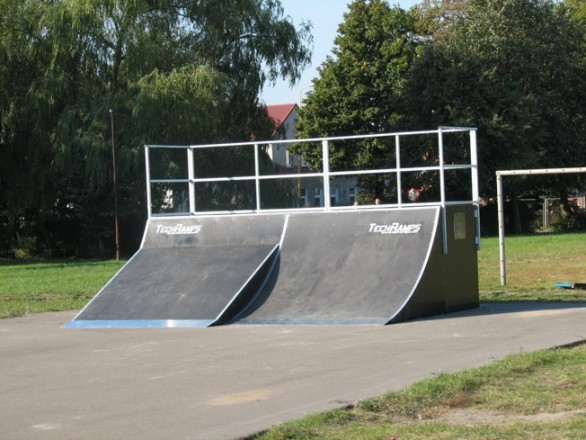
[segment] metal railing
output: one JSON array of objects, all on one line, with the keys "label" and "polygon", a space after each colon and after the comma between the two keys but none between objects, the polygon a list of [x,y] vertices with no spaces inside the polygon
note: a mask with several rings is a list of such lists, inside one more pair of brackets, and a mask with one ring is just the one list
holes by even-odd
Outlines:
[{"label": "metal railing", "polygon": [[[395,175],[396,202],[381,205],[386,208],[398,208],[418,206],[442,206],[442,224],[446,224],[445,207],[449,205],[472,204],[476,207],[477,232],[480,228],[478,211],[479,203],[477,139],[475,128],[457,127],[440,127],[435,130],[414,131],[377,134],[303,139],[273,140],[237,143],[226,143],[183,146],[173,145],[145,145],[145,151],[148,217],[246,214],[308,210],[326,211],[351,209],[351,206],[331,206],[331,178],[352,177],[371,175]],[[393,138],[395,166],[364,170],[332,170],[330,162],[330,143],[344,141],[354,141]],[[312,177],[321,179],[323,192],[323,206],[268,209],[263,207],[261,199],[261,182],[282,179],[303,179]],[[306,171],[290,169],[285,173],[261,173],[261,150],[267,146],[285,146],[312,142],[321,146],[321,171]],[[220,148],[253,149],[254,172],[236,176],[203,177],[197,175],[194,152]],[[196,184],[220,184],[226,182],[254,182],[254,209],[226,209],[198,211],[198,205],[196,197]],[[439,175],[439,200],[428,202],[416,202],[404,200],[403,193],[402,176],[406,173],[423,173],[432,171]],[[401,141],[411,136],[431,136],[437,139],[437,159],[433,165],[427,165],[403,167],[401,160]],[[184,164],[186,168],[180,178],[151,178],[151,151],[164,150],[185,150]],[[186,202],[179,207],[174,207],[174,212],[153,212],[152,190],[154,185],[165,187],[176,185],[186,187]],[[469,200],[452,200],[446,197],[446,171],[469,170],[470,175]],[[463,163],[446,163],[444,155],[444,141],[446,136],[453,133],[468,133],[468,151],[463,154],[468,160]],[[380,206],[361,206],[362,209],[380,208]],[[444,226],[444,244],[446,231]]]},{"label": "metal railing", "polygon": [[[282,211],[306,209],[326,211],[349,208],[346,206],[331,206],[331,179],[338,177],[352,177],[368,175],[383,175],[394,174],[396,178],[396,203],[386,203],[384,206],[401,208],[405,205],[430,206],[469,203],[477,204],[479,199],[478,184],[478,163],[476,129],[460,127],[441,127],[435,130],[404,132],[350,136],[340,136],[324,138],[276,140],[252,142],[194,145],[185,146],[173,145],[145,145],[148,213],[149,217],[179,215],[216,215],[242,213],[257,213],[271,211]],[[394,148],[395,166],[368,170],[355,170],[331,171],[329,143],[340,141],[376,139],[377,138],[394,138]],[[318,177],[323,183],[323,206],[307,208],[266,209],[262,207],[261,182],[280,179],[295,179]],[[260,168],[260,154],[262,146],[287,144],[321,143],[322,171],[305,172],[292,170],[286,174],[262,174]],[[226,148],[252,148],[254,157],[254,172],[247,175],[227,177],[197,177],[194,152],[198,150]],[[254,209],[227,209],[198,211],[196,196],[195,185],[226,182],[246,182],[254,182],[255,204]],[[437,164],[427,166],[401,167],[401,139],[414,135],[437,136]],[[421,202],[405,201],[403,195],[402,174],[413,172],[421,173],[432,171],[439,173],[439,200],[432,202]],[[181,149],[186,151],[186,176],[179,178],[152,178],[150,152],[157,149]],[[174,185],[182,184],[187,186],[188,202],[184,207],[173,212],[153,212],[152,185]],[[448,133],[469,132],[469,163],[444,163],[444,138]],[[445,173],[452,170],[470,170],[470,200],[447,200]]]}]

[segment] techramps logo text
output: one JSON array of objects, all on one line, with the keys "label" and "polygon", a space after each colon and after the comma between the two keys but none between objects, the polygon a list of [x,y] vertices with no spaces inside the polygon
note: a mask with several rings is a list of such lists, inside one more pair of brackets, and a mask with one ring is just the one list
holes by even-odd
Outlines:
[{"label": "techramps logo text", "polygon": [[155,233],[157,234],[174,235],[190,235],[199,234],[202,228],[202,225],[184,225],[180,223],[172,226],[162,225],[161,224],[157,225]]},{"label": "techramps logo text", "polygon": [[369,233],[374,234],[386,235],[409,234],[416,234],[420,232],[421,228],[421,224],[403,224],[396,222],[389,224],[385,224],[369,223]]}]

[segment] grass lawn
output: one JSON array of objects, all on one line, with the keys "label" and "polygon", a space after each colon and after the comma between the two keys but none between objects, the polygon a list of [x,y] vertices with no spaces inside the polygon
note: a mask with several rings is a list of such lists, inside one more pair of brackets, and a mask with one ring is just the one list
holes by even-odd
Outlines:
[{"label": "grass lawn", "polygon": [[120,268],[124,262],[120,261],[84,261],[74,260],[52,261],[18,261],[0,260],[0,318],[20,316],[32,313],[78,309],[84,306],[95,294]]},{"label": "grass lawn", "polygon": [[562,289],[553,286],[557,282],[586,282],[586,233],[575,233],[573,234],[550,234],[506,237],[505,243],[507,267],[507,287],[502,287],[500,281],[499,246],[497,237],[483,238],[481,242],[481,249],[478,255],[480,299],[486,301],[528,300],[535,301],[586,301],[586,290]]},{"label": "grass lawn", "polygon": [[586,344],[570,348],[549,350],[510,356],[486,366],[457,373],[440,375],[414,383],[406,389],[363,401],[352,407],[313,415],[277,426],[253,438],[257,440],[325,439],[348,440],[432,439],[436,440],[569,439],[583,439],[586,432]]}]

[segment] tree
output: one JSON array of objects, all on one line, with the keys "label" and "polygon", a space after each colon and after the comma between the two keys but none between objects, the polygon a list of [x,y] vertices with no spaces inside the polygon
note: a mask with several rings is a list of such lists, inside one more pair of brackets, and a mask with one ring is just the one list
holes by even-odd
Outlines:
[{"label": "tree", "polygon": [[[74,254],[81,243],[82,253],[105,246],[112,230],[112,191],[110,127],[110,109],[114,115],[122,214],[140,232],[144,218],[144,171],[142,148],[145,143],[195,143],[269,137],[270,120],[259,104],[258,95],[264,84],[282,77],[295,82],[310,59],[310,25],[304,22],[298,29],[286,18],[279,0],[204,0],[196,2],[181,0],[70,0],[55,2],[36,0],[0,0],[0,221],[9,227],[4,248],[15,248],[28,238],[47,254]],[[130,252],[136,241],[125,249]]]},{"label": "tree", "polygon": [[[299,115],[298,131],[302,137],[316,137],[387,132],[399,126],[402,119],[399,103],[407,72],[415,56],[418,43],[414,30],[415,16],[397,7],[392,8],[383,0],[357,0],[351,3],[338,32],[333,53],[319,69],[319,77],[313,82],[313,91],[308,94]],[[330,158],[334,169],[355,169],[380,165],[390,160],[386,141],[375,140],[357,143],[330,143]],[[373,200],[375,195],[380,197],[384,191],[384,178],[376,179],[360,177],[361,196]],[[313,168],[320,167],[322,153],[307,147],[298,147],[298,153],[302,153]]]},{"label": "tree", "polygon": [[[569,15],[564,5],[545,0],[469,0],[464,12],[428,44],[411,72],[405,89],[407,113],[412,124],[420,126],[447,125],[478,126],[480,135],[479,151],[481,190],[487,197],[495,192],[494,171],[500,169],[565,167],[586,162],[586,98],[584,84],[586,73],[583,30]],[[567,190],[568,180],[550,181],[542,181],[542,189],[552,189],[563,196]],[[515,191],[522,191],[524,186],[518,186]]]}]

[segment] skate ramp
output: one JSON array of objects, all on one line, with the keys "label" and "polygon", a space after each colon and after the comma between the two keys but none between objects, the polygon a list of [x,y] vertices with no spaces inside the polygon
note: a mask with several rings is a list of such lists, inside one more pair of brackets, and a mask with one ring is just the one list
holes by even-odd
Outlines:
[{"label": "skate ramp", "polygon": [[415,293],[431,257],[439,221],[439,208],[425,209],[302,214],[289,217],[279,257],[269,280],[250,305],[235,320],[241,324],[325,324],[382,325],[387,323],[406,306]]},{"label": "skate ramp", "polygon": [[239,216],[216,218],[154,220],[148,224],[141,249],[66,327],[205,327],[228,320],[247,303],[263,281],[276,256],[285,218],[276,216],[254,218]]},{"label": "skate ramp", "polygon": [[223,324],[342,325],[379,325],[479,306],[473,205],[449,208],[446,213],[448,254],[443,253],[442,218],[440,207],[404,209],[369,209],[311,213],[305,212],[151,220],[147,226],[141,249],[66,327],[204,327]]}]

